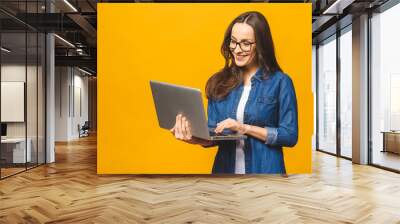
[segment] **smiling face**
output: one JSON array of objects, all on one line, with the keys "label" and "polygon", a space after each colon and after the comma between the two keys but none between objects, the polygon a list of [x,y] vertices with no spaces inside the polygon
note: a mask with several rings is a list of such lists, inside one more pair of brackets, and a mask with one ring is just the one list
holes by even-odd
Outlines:
[{"label": "smiling face", "polygon": [[255,37],[253,28],[249,25],[245,23],[235,23],[233,27],[232,26],[231,39],[229,45],[229,47],[234,58],[235,64],[239,67],[244,67],[256,62],[256,48]]}]

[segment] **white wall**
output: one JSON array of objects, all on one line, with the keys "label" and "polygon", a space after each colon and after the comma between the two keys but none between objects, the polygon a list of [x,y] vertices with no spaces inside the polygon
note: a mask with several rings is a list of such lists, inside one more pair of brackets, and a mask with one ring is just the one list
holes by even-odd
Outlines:
[{"label": "white wall", "polygon": [[76,74],[77,69],[73,71],[75,72],[74,79],[74,93],[75,95],[73,97],[75,101],[74,103],[74,107],[73,111],[76,112],[71,114],[73,114],[71,135],[75,138],[77,138],[79,134],[77,129],[78,125],[78,124],[83,125],[85,121],[88,121],[88,77],[84,77],[80,75],[81,73]]},{"label": "white wall", "polygon": [[55,141],[68,141],[68,127],[69,129],[68,122],[69,112],[68,110],[69,106],[68,102],[69,98],[68,94],[69,92],[69,81],[70,79],[69,68],[65,67],[56,67],[55,70]]},{"label": "white wall", "polygon": [[75,68],[69,67],[56,67],[56,72],[55,109],[55,121],[56,125],[55,138],[56,141],[70,141],[79,137],[78,128],[78,124],[83,125],[88,119],[88,78],[81,72]]}]

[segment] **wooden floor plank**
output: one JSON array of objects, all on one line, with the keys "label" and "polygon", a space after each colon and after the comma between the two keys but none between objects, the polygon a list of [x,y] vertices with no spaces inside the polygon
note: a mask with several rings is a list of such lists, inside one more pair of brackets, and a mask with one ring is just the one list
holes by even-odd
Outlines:
[{"label": "wooden floor plank", "polygon": [[368,166],[355,165],[348,161],[318,152],[313,152],[313,173],[286,177],[261,175],[227,176],[191,175],[96,175],[96,135],[76,141],[56,145],[56,163],[42,166],[0,181],[0,223],[181,223],[400,223],[400,175]]}]

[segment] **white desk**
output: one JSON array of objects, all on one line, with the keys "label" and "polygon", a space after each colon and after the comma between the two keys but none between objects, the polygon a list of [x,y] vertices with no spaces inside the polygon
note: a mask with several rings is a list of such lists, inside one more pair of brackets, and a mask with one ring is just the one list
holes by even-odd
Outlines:
[{"label": "white desk", "polygon": [[[8,147],[14,147],[10,150],[12,150],[12,163],[20,163],[31,162],[31,146],[32,142],[30,138],[27,138],[27,146],[26,155],[25,152],[25,138],[8,138],[4,139],[1,139],[2,149],[2,153],[11,149]],[[27,159],[27,161],[24,160]]]}]

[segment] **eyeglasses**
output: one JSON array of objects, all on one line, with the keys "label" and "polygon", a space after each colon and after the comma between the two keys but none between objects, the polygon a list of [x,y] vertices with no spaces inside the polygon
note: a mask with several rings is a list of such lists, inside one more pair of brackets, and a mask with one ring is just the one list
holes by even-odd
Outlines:
[{"label": "eyeglasses", "polygon": [[247,41],[238,42],[232,39],[231,39],[229,43],[229,47],[231,51],[234,51],[236,48],[238,44],[240,48],[240,49],[245,52],[247,52],[251,51],[251,48],[252,44],[255,44],[255,42],[251,42]]}]

